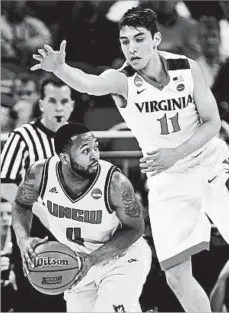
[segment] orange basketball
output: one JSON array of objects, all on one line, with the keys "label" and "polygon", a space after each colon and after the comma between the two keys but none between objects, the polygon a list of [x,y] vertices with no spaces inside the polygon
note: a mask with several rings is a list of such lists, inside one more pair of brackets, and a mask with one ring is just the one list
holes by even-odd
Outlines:
[{"label": "orange basketball", "polygon": [[73,283],[76,276],[80,270],[81,265],[80,258],[67,246],[61,243],[53,241],[49,241],[36,247],[35,250],[38,256],[36,260],[34,260],[34,267],[28,266],[29,273],[28,278],[33,287],[42,293],[50,295],[54,295],[62,293],[72,286]]}]

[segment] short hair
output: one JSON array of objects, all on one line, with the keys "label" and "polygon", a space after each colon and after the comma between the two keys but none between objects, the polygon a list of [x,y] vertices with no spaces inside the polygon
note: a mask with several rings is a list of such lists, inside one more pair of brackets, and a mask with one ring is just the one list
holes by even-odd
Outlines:
[{"label": "short hair", "polygon": [[55,151],[57,155],[64,152],[73,144],[72,139],[72,137],[78,135],[86,133],[91,131],[89,128],[84,125],[80,123],[70,123],[64,125],[59,128],[56,133],[54,139]]},{"label": "short hair", "polygon": [[40,88],[40,86],[38,78],[35,74],[33,74],[26,72],[21,72],[17,74],[16,75],[13,80],[12,90],[13,89],[14,91],[15,85],[16,80],[18,80],[22,82],[22,84],[26,84],[31,81],[34,83],[37,93],[38,92]]},{"label": "short hair", "polygon": [[153,39],[155,33],[158,32],[157,21],[157,17],[154,11],[150,9],[146,8],[143,8],[139,6],[138,7],[134,7],[126,11],[119,23],[119,30],[121,30],[124,26],[135,27],[133,28],[141,27],[145,28],[150,31]]},{"label": "short hair", "polygon": [[71,94],[70,94],[72,99],[72,95],[73,91],[71,87],[66,84],[66,83],[59,79],[55,77],[53,77],[49,78],[51,77],[47,78],[41,83],[40,94],[41,99],[44,99],[45,97],[45,87],[50,84],[56,87],[62,88],[60,87],[64,86],[68,86],[70,89]]}]

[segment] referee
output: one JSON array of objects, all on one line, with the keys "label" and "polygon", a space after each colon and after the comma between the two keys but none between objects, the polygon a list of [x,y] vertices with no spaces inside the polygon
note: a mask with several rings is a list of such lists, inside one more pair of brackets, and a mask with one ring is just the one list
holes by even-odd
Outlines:
[{"label": "referee", "polygon": [[[49,78],[42,83],[40,93],[39,107],[42,114],[41,118],[21,126],[12,131],[7,140],[2,151],[1,164],[1,171],[2,193],[7,200],[11,202],[15,199],[17,187],[22,180],[27,169],[36,161],[44,159],[54,155],[54,136],[57,129],[67,122],[74,108],[74,102],[72,99],[72,91],[69,86],[60,80],[55,78]],[[13,232],[12,237],[13,247],[12,262],[14,265],[14,269],[18,291],[17,299],[12,299],[15,303],[14,310],[18,312],[30,312],[65,311],[65,302],[61,296],[51,296],[45,295],[35,290],[24,276],[22,266],[20,251],[16,243],[16,239]],[[36,216],[34,215],[31,231],[31,236],[44,238],[47,234],[50,239],[54,239]]]}]

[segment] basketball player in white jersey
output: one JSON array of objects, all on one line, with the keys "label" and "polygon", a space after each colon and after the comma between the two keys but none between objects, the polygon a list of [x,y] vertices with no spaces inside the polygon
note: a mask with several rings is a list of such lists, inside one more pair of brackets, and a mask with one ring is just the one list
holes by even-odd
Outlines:
[{"label": "basketball player in white jersey", "polygon": [[34,70],[41,69],[52,72],[72,87],[80,92],[96,95],[112,94],[118,108],[121,114],[138,141],[143,153],[140,165],[143,172],[147,173],[149,190],[149,211],[156,252],[162,268],[165,272],[167,281],[186,311],[207,312],[211,311],[208,297],[192,275],[191,255],[208,248],[210,237],[210,224],[204,212],[208,214],[218,228],[225,240],[229,243],[229,178],[228,174],[229,160],[228,148],[224,142],[216,138],[221,125],[216,102],[197,63],[187,57],[159,51],[157,48],[163,38],[157,29],[155,13],[151,10],[138,7],[130,9],[126,12],[120,22],[120,41],[122,50],[126,59],[124,66],[119,70],[107,70],[99,76],[89,75],[78,69],[68,66],[65,62],[65,41],[61,42],[60,51],[55,51],[48,45],[38,50],[39,54],[33,57],[40,62],[31,68]]},{"label": "basketball player in white jersey", "polygon": [[128,179],[114,166],[110,163],[99,159],[98,141],[89,129],[81,124],[72,123],[62,126],[57,132],[55,138],[55,150],[58,156],[34,163],[28,171],[24,181],[19,188],[12,212],[13,216],[13,225],[24,262],[25,271],[28,271],[26,263],[31,262],[35,256],[34,249],[39,242],[45,242],[47,238],[42,239],[29,237],[29,232],[32,216],[32,206],[39,196],[44,204],[39,215],[56,239],[60,242],[67,245],[80,256],[83,264],[79,274],[76,278],[75,286],[65,293],[68,312],[137,312],[141,311],[139,300],[140,295],[151,265],[151,251],[148,245],[142,237],[144,230],[144,223],[141,206]]}]

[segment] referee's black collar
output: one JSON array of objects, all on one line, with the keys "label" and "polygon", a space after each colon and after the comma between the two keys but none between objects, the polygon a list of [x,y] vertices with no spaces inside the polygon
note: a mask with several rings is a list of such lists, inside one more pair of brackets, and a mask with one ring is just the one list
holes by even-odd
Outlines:
[{"label": "referee's black collar", "polygon": [[55,132],[46,127],[41,121],[41,118],[37,118],[39,119],[36,119],[34,124],[39,128],[46,134],[50,137],[53,137],[54,139],[55,133]]}]

